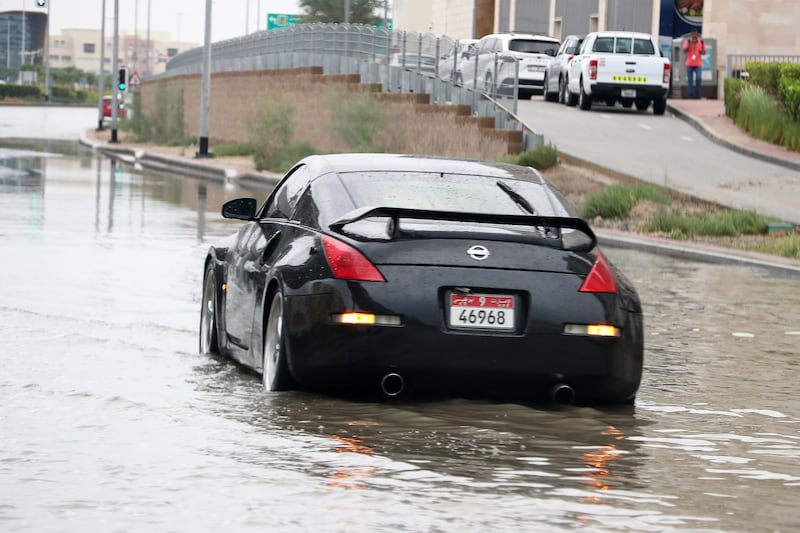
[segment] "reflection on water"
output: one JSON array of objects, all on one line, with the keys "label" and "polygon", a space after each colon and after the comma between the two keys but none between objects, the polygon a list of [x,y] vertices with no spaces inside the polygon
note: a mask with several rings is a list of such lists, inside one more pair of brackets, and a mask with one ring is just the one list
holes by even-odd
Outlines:
[{"label": "reflection on water", "polygon": [[636,284],[644,304],[646,332],[645,374],[636,407],[614,409],[566,408],[459,400],[417,403],[355,401],[303,392],[264,394],[258,377],[225,359],[196,354],[203,257],[209,242],[240,227],[218,215],[224,199],[250,194],[228,185],[142,172],[89,154],[31,158],[3,168],[26,168],[23,181],[0,182],[0,242],[6,254],[0,324],[5,344],[0,352],[0,478],[4,497],[0,509],[0,529],[14,531],[115,530],[123,531],[313,530],[328,531],[550,531],[582,529],[597,531],[794,531],[800,524],[800,405],[797,397],[800,311],[798,283],[746,268],[688,262],[611,248],[605,252]]}]

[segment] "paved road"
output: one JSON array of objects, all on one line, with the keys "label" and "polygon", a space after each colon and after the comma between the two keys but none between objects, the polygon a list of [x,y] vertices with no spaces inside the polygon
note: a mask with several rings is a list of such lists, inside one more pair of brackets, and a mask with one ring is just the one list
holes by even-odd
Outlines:
[{"label": "paved road", "polygon": [[800,172],[749,157],[714,143],[682,119],[668,114],[661,116],[597,104],[588,112],[545,101],[539,96],[519,103],[519,117],[533,130],[544,135],[545,142],[554,144],[561,152],[623,173],[648,182],[664,186],[731,207],[756,210],[789,222],[800,223]]}]

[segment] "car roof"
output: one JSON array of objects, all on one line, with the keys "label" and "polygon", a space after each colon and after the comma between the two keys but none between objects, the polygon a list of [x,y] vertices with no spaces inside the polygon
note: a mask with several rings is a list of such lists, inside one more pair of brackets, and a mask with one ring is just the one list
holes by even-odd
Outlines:
[{"label": "car roof", "polygon": [[559,40],[546,34],[527,33],[511,32],[506,33],[498,33],[486,35],[485,37],[492,37],[506,40],[517,39],[537,40],[549,42],[559,43]]},{"label": "car roof", "polygon": [[526,167],[496,162],[409,154],[361,153],[352,154],[331,154],[310,156],[300,161],[308,166],[312,176],[319,176],[329,173],[367,172],[416,172],[473,175],[538,182],[538,177],[535,172]]},{"label": "car roof", "polygon": [[651,39],[653,35],[646,33],[641,32],[623,31],[603,31],[601,32],[596,32],[598,37],[609,37],[613,36],[618,37],[635,37],[640,38]]}]

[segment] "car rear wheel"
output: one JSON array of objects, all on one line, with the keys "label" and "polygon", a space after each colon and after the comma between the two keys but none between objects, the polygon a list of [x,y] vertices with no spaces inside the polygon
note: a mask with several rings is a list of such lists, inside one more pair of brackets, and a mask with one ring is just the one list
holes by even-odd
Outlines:
[{"label": "car rear wheel", "polygon": [[563,77],[559,77],[559,92],[558,99],[559,103],[564,104],[566,103],[566,85],[565,81]]},{"label": "car rear wheel", "polygon": [[484,84],[484,91],[487,95],[492,96],[494,92],[492,75],[488,73],[487,73],[485,77]]},{"label": "car rear wheel", "polygon": [[579,101],[579,105],[582,110],[590,110],[592,105],[591,99],[586,93],[583,86],[582,80],[581,79],[580,88]]},{"label": "car rear wheel", "polygon": [[653,113],[656,115],[663,115],[666,110],[666,99],[662,97],[660,98],[655,98],[653,101]]},{"label": "car rear wheel", "polygon": [[283,297],[280,290],[276,290],[271,302],[264,338],[262,376],[262,382],[265,390],[270,391],[288,390],[292,388],[293,381],[289,373],[286,361],[285,346]]},{"label": "car rear wheel", "polygon": [[217,305],[216,276],[214,271],[213,264],[209,264],[206,270],[204,278],[200,325],[200,330],[199,347],[200,353],[207,354],[219,354],[219,345],[217,331]]},{"label": "car rear wheel", "polygon": [[635,102],[635,106],[637,110],[642,112],[647,110],[650,104],[651,103],[647,100],[636,100]]},{"label": "car rear wheel", "polygon": [[550,82],[548,73],[545,73],[544,88],[544,99],[549,102],[554,102],[558,101],[559,97],[559,91],[553,92],[549,91]]},{"label": "car rear wheel", "polygon": [[455,74],[455,85],[459,86],[463,86],[463,77],[461,73],[459,72]]}]

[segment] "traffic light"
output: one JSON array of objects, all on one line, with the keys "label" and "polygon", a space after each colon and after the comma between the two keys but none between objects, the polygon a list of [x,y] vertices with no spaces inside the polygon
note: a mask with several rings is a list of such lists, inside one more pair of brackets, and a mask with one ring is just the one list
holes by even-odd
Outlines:
[{"label": "traffic light", "polygon": [[120,92],[126,92],[128,87],[129,71],[128,67],[120,67],[118,74],[118,88]]},{"label": "traffic light", "polygon": [[45,0],[36,0],[36,6],[39,8],[45,8],[47,5],[47,1]]}]

